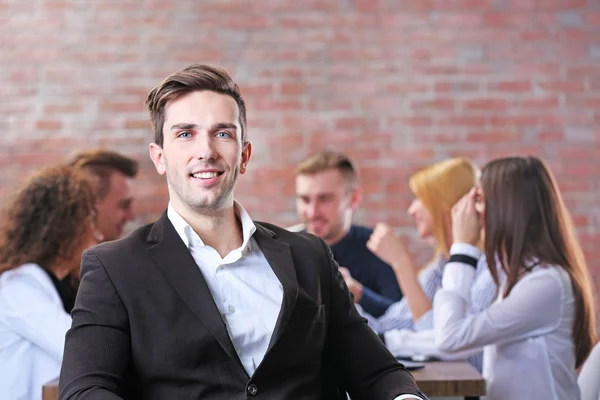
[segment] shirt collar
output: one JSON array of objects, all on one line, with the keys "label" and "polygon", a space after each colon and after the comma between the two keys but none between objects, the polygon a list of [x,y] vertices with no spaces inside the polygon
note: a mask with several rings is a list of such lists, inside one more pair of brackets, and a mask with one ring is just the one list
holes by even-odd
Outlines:
[{"label": "shirt collar", "polygon": [[[201,239],[193,229],[173,207],[170,201],[167,210],[167,216],[184,243],[188,249],[195,246],[205,246]],[[237,250],[243,250],[249,247],[250,240],[256,230],[256,226],[247,212],[239,202],[234,201],[234,209],[236,217],[241,223],[242,226],[243,240],[242,246]]]}]

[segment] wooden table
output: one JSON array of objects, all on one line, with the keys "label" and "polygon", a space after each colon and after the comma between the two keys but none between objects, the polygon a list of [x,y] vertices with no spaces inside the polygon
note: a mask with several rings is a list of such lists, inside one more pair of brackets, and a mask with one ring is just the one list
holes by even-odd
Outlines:
[{"label": "wooden table", "polygon": [[[471,365],[465,361],[427,362],[425,368],[420,370],[414,371],[412,373],[421,391],[430,397],[435,396],[484,396],[486,393],[486,386],[484,378]],[[43,400],[57,400],[58,396],[58,379],[43,386]]]},{"label": "wooden table", "polygon": [[58,398],[58,379],[56,379],[44,385],[43,384],[42,393],[42,400],[57,400]]},{"label": "wooden table", "polygon": [[466,361],[444,361],[442,362],[429,362],[425,363],[425,368],[411,372],[417,383],[421,391],[430,397],[435,396],[484,396],[486,393],[486,384],[485,380],[477,370]]}]

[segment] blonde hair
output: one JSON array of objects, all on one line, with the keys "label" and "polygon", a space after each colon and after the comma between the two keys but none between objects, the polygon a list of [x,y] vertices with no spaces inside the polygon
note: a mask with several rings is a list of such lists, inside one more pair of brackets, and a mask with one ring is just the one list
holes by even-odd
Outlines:
[{"label": "blonde hair", "polygon": [[479,168],[468,158],[457,157],[440,162],[419,171],[412,175],[409,182],[410,187],[415,196],[431,214],[433,222],[433,236],[436,242],[435,257],[443,256],[448,259],[451,243],[447,242],[451,234],[451,210],[454,204],[464,196],[473,187],[477,184],[480,174]]},{"label": "blonde hair", "polygon": [[353,189],[358,186],[359,181],[357,169],[352,161],[343,153],[330,149],[326,149],[310,155],[298,164],[296,168],[296,176],[301,175],[312,175],[331,169],[336,169],[341,173],[349,188]]}]

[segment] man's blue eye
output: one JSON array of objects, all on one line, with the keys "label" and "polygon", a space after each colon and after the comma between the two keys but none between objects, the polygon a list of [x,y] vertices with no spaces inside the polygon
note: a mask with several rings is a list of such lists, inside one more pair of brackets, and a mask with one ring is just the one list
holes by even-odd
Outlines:
[{"label": "man's blue eye", "polygon": [[185,138],[189,138],[191,135],[191,133],[187,131],[186,131],[179,133],[178,137]]},{"label": "man's blue eye", "polygon": [[225,131],[221,131],[217,133],[217,136],[221,138],[226,138],[231,137],[231,134],[229,132]]}]

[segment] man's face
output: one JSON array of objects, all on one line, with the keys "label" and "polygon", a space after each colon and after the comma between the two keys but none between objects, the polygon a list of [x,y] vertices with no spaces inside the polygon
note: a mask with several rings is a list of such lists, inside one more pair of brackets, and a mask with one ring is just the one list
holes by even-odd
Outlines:
[{"label": "man's face", "polygon": [[103,240],[107,241],[118,239],[123,233],[125,224],[135,218],[135,214],[133,208],[132,179],[117,171],[111,173],[109,188],[107,195],[96,203],[97,214],[96,223],[96,227],[103,236]]},{"label": "man's face", "polygon": [[150,146],[150,155],[159,174],[166,174],[171,202],[180,211],[185,208],[193,212],[199,212],[206,215],[216,212],[233,205],[233,191],[239,175],[244,173],[251,154],[251,143],[243,144],[241,140],[242,132],[239,120],[239,109],[234,99],[230,96],[210,91],[196,91],[183,96],[167,104],[165,108],[165,121],[163,127],[164,140],[162,148],[153,142]]},{"label": "man's face", "polygon": [[333,244],[343,238],[350,226],[353,211],[358,206],[360,197],[359,189],[351,189],[339,170],[332,168],[324,171],[308,175],[297,175],[296,180],[296,205],[299,218],[305,224],[307,232],[314,234],[322,238],[329,244]]}]

